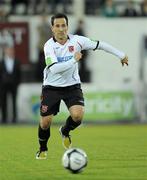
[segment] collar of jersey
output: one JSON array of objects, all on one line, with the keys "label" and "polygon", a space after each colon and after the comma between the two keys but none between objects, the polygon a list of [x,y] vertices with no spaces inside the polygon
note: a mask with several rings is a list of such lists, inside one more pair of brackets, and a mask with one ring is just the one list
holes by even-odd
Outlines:
[{"label": "collar of jersey", "polygon": [[[53,35],[53,38],[54,42],[58,42],[57,41]],[[68,39],[70,39],[68,35],[67,38]]]}]

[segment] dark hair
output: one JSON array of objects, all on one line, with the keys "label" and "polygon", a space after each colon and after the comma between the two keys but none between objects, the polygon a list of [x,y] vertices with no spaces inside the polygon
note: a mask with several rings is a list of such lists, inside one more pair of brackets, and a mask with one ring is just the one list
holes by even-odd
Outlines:
[{"label": "dark hair", "polygon": [[60,18],[65,18],[67,26],[68,24],[68,19],[66,15],[61,13],[60,13],[53,15],[51,18],[51,23],[52,27],[54,24],[54,20]]}]

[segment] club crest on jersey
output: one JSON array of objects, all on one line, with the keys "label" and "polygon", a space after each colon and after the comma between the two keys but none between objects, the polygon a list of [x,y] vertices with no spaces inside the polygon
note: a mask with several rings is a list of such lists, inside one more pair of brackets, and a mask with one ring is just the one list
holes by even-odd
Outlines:
[{"label": "club crest on jersey", "polygon": [[70,46],[68,47],[69,51],[69,52],[73,52],[74,50],[74,46]]},{"label": "club crest on jersey", "polygon": [[46,105],[42,105],[41,110],[42,113],[46,113],[48,109],[48,106]]}]

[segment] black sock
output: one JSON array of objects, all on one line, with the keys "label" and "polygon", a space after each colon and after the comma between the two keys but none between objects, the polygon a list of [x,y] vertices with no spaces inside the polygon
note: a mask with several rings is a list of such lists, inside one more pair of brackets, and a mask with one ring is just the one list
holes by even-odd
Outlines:
[{"label": "black sock", "polygon": [[81,121],[79,121],[75,122],[72,118],[73,117],[69,116],[66,121],[66,123],[63,127],[62,129],[62,133],[65,135],[69,135],[70,130],[73,130],[78,127],[81,123]]},{"label": "black sock", "polygon": [[39,124],[38,132],[38,136],[39,140],[40,148],[41,151],[45,151],[48,150],[47,145],[48,140],[50,136],[50,127],[47,129],[42,129],[40,125]]}]

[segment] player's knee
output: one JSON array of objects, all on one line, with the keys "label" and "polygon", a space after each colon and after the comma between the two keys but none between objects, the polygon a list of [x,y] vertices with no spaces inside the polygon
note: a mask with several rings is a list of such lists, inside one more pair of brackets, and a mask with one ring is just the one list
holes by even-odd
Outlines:
[{"label": "player's knee", "polygon": [[83,114],[78,112],[74,112],[72,115],[72,119],[77,122],[81,122],[83,118]]},{"label": "player's knee", "polygon": [[41,117],[40,124],[41,128],[44,129],[48,129],[51,124],[52,120],[52,117],[48,116],[44,116],[46,117]]}]

